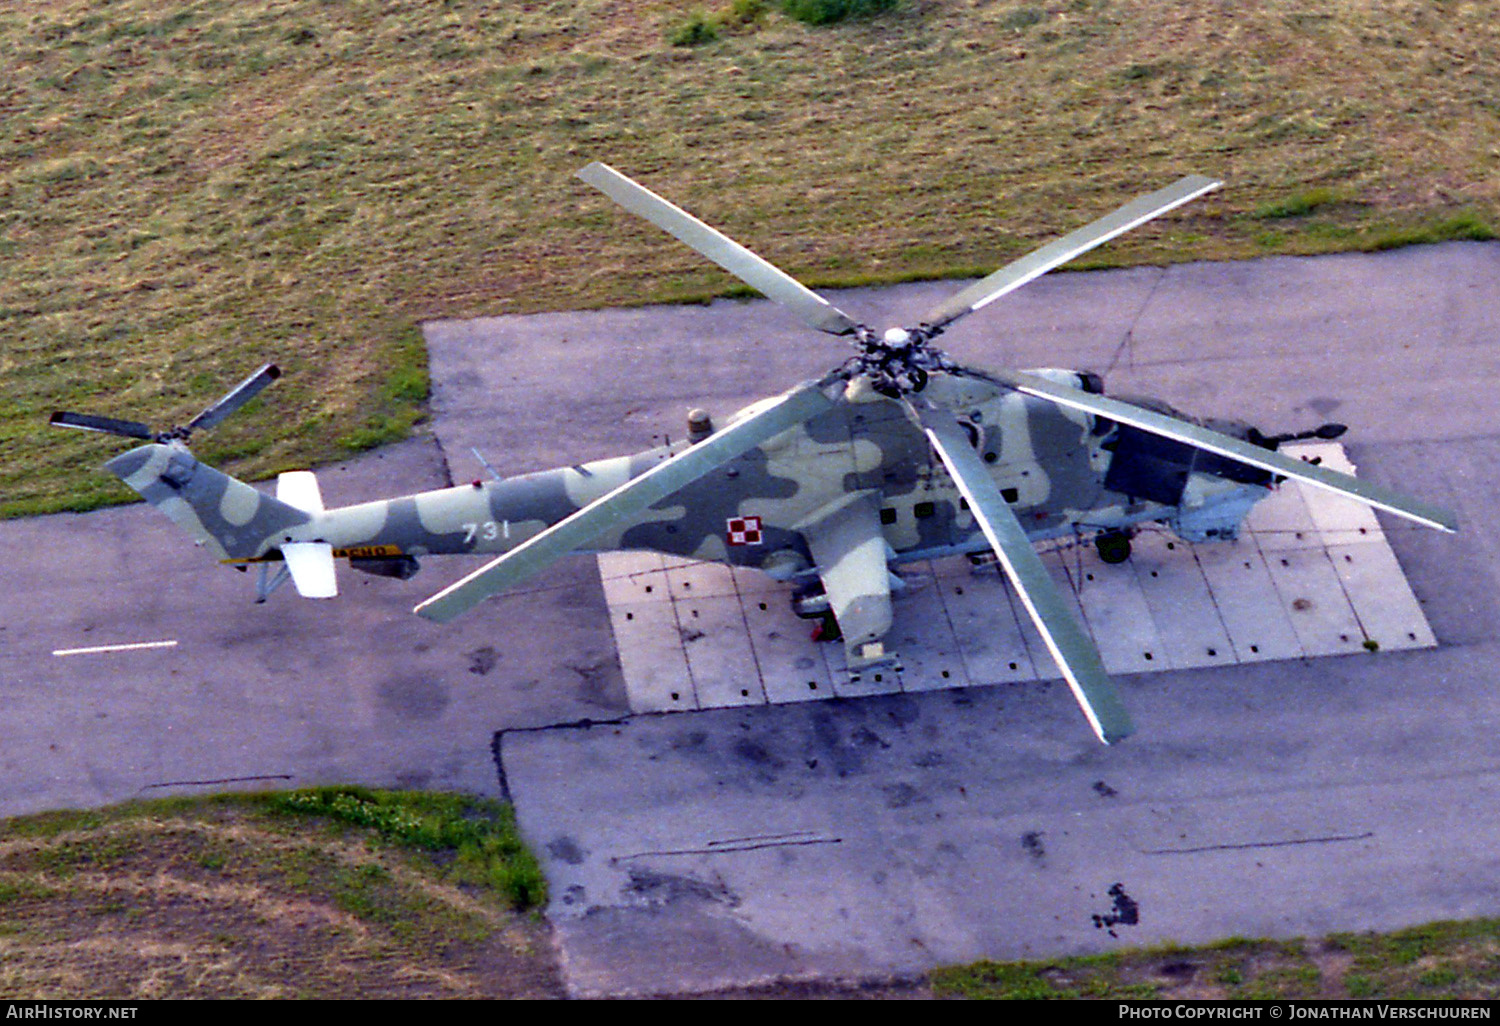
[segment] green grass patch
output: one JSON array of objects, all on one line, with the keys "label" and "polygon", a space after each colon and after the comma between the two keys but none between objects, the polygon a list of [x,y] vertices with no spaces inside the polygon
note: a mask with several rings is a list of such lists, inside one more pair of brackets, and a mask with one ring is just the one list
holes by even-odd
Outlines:
[{"label": "green grass patch", "polygon": [[517,909],[545,904],[546,886],[539,864],[519,838],[510,806],[461,795],[372,791],[355,788],[328,788],[280,793],[269,800],[272,807],[283,812],[324,817],[371,829],[387,842],[453,855],[453,875],[464,882],[488,886],[505,896]]},{"label": "green grass patch", "polygon": [[1321,940],[1270,941],[1234,938],[1199,946],[1173,945],[1094,956],[1009,963],[983,962],[935,971],[929,978],[935,996],[1014,999],[1138,998],[1246,1000],[1456,998],[1495,999],[1500,992],[1500,920],[1442,922],[1386,934],[1335,934]]},{"label": "green grass patch", "polygon": [[682,47],[697,46],[717,41],[719,37],[718,23],[703,11],[697,11],[690,14],[669,32],[669,39],[672,45]]},{"label": "green grass patch", "polygon": [[1430,223],[1388,229],[1376,232],[1364,240],[1363,248],[1372,251],[1380,251],[1422,244],[1430,244],[1449,241],[1491,241],[1497,238],[1496,232],[1488,221],[1473,213],[1467,212]]},{"label": "green grass patch", "polygon": [[1281,201],[1260,205],[1255,212],[1255,216],[1264,219],[1276,219],[1307,216],[1315,211],[1336,201],[1336,195],[1331,189],[1317,188],[1296,193]]},{"label": "green grass patch", "polygon": [[897,8],[899,0],[781,0],[782,10],[792,18],[813,25],[827,25],[855,18],[866,18],[891,11]]},{"label": "green grass patch", "polygon": [[938,970],[931,974],[929,981],[935,996],[977,999],[1039,1000],[1071,1000],[1084,998],[1151,999],[1157,996],[1158,986],[1152,982],[1128,981],[1121,975],[1126,963],[1116,954],[1077,957],[1055,961],[1006,963],[984,961],[969,966]]}]

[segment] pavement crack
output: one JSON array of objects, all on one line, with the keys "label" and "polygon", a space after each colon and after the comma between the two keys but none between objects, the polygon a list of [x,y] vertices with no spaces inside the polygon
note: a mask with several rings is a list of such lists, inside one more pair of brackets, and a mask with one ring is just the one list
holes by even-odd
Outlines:
[{"label": "pavement crack", "polygon": [[1367,839],[1375,836],[1373,830],[1357,834],[1339,835],[1330,835],[1318,837],[1232,844],[1209,845],[1189,848],[1170,848],[1141,850],[1143,855],[1161,855],[1190,854],[1214,851],[1241,850],[1351,841]]},{"label": "pavement crack", "polygon": [[750,838],[710,841],[701,847],[644,851],[614,857],[610,860],[612,864],[639,858],[667,856],[716,854],[758,850],[768,848],[836,844],[842,844],[842,837],[826,837],[787,835],[782,837]]},{"label": "pavement crack", "polygon": [[139,791],[161,788],[184,786],[203,786],[274,780],[290,781],[295,778],[293,774],[264,774],[199,780],[181,780],[167,781],[143,785]]}]

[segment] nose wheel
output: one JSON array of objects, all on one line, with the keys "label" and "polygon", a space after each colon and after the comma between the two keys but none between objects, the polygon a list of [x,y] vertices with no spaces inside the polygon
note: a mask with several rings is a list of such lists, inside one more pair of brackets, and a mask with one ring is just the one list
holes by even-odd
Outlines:
[{"label": "nose wheel", "polygon": [[1123,531],[1105,531],[1095,536],[1094,542],[1098,556],[1105,564],[1117,564],[1125,562],[1131,554],[1131,539],[1129,534]]}]

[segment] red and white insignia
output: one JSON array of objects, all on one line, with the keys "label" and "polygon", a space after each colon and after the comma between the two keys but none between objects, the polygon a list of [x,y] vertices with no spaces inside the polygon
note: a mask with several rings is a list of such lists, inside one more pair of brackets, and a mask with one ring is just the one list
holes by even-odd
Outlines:
[{"label": "red and white insignia", "polygon": [[760,545],[762,540],[761,518],[757,516],[729,517],[726,529],[728,545],[735,546]]}]

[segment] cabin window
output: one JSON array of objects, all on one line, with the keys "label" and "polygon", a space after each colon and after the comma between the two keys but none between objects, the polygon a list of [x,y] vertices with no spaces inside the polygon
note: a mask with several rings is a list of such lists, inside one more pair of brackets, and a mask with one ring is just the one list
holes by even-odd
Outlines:
[{"label": "cabin window", "polygon": [[880,512],[880,522],[885,525],[895,524],[897,517],[897,511],[893,508],[882,508]]},{"label": "cabin window", "polygon": [[935,505],[930,500],[916,503],[913,509],[914,516],[919,519],[925,519],[933,516],[935,512]]},{"label": "cabin window", "polygon": [[1017,502],[1019,497],[1018,490],[1016,487],[1001,488],[1001,496],[1008,504],[1013,504]]}]

